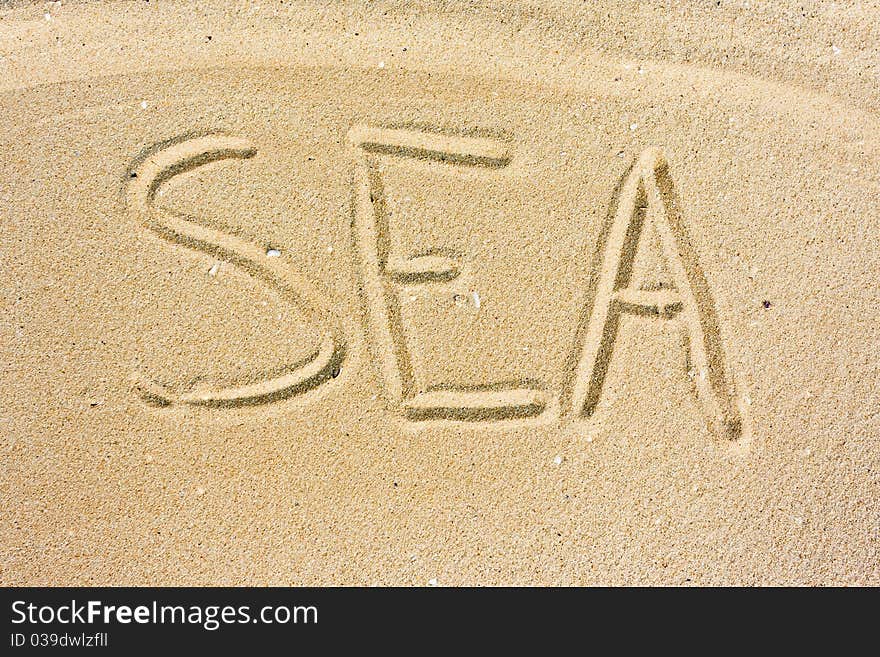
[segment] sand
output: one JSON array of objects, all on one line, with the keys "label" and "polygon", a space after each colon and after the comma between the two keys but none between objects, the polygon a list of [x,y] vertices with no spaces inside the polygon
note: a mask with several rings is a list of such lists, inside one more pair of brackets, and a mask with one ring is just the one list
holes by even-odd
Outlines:
[{"label": "sand", "polygon": [[0,4],[0,395],[0,585],[215,585],[880,584],[880,115],[880,6],[875,3],[601,2],[460,3],[431,1],[375,3],[26,3]]}]

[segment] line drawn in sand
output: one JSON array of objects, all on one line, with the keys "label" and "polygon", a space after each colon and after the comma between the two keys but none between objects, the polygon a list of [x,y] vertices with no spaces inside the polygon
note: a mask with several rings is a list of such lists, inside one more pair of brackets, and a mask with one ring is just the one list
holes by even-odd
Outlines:
[{"label": "line drawn in sand", "polygon": [[400,309],[400,296],[407,286],[435,285],[456,279],[462,272],[462,255],[450,251],[435,250],[407,258],[397,254],[392,243],[382,177],[379,171],[379,157],[409,158],[443,163],[451,166],[501,168],[507,166],[511,159],[508,144],[493,138],[456,136],[420,130],[355,126],[347,133],[356,161],[352,206],[353,236],[358,257],[369,331],[375,349],[387,401],[411,421],[442,420],[471,421],[491,421],[537,417],[549,406],[546,393],[531,381],[501,382],[476,386],[435,386],[426,390],[417,390],[409,345],[404,332]]},{"label": "line drawn in sand", "polygon": [[345,343],[322,297],[310,282],[295,272],[293,265],[279,252],[254,243],[227,230],[210,227],[183,213],[161,207],[155,202],[160,187],[176,176],[211,163],[229,159],[247,159],[256,155],[257,149],[247,140],[219,134],[182,137],[160,144],[141,155],[130,166],[128,176],[128,207],[138,221],[169,241],[227,260],[262,282],[276,289],[284,299],[317,324],[325,328],[319,345],[303,360],[286,366],[259,381],[204,391],[173,391],[140,372],[136,374],[135,388],[146,401],[161,406],[180,404],[210,407],[233,407],[260,404],[280,400],[309,391],[339,375],[345,354]]},{"label": "line drawn in sand", "polygon": [[577,418],[586,418],[593,414],[600,399],[622,312],[681,321],[685,327],[688,368],[710,428],[720,438],[733,441],[743,436],[743,414],[737,402],[733,381],[726,364],[712,297],[686,233],[678,201],[666,161],[659,148],[646,149],[623,178],[615,194],[610,211],[611,221],[599,242],[599,265],[594,271],[592,298],[586,305],[572,355],[570,379],[562,394],[562,406]]}]

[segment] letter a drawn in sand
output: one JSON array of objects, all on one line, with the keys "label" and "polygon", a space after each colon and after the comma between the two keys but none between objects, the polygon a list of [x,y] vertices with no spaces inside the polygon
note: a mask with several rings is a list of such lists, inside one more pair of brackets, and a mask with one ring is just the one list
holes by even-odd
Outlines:
[{"label": "letter a drawn in sand", "polygon": [[213,228],[182,213],[161,207],[155,202],[160,187],[177,175],[219,160],[251,158],[257,149],[246,140],[229,136],[215,134],[181,138],[162,143],[141,155],[130,167],[128,177],[128,193],[129,207],[139,221],[168,240],[231,262],[255,278],[276,289],[284,299],[311,320],[324,328],[320,344],[302,361],[288,365],[259,380],[213,390],[175,392],[139,373],[135,387],[146,401],[161,406],[180,404],[211,407],[232,407],[265,403],[287,398],[313,389],[338,375],[344,356],[344,342],[323,299],[311,283],[294,271],[293,266],[284,256],[268,257],[266,248],[243,238],[228,229]]},{"label": "letter a drawn in sand", "polygon": [[411,421],[440,420],[471,421],[495,421],[541,416],[548,404],[544,391],[521,381],[465,387],[442,385],[418,391],[411,363],[410,350],[402,325],[399,296],[407,286],[440,285],[459,277],[462,268],[461,255],[440,249],[428,251],[409,257],[397,253],[389,227],[383,182],[377,161],[381,157],[439,162],[454,167],[479,167],[487,169],[499,169],[507,166],[510,160],[508,144],[491,138],[457,136],[428,131],[357,126],[349,130],[349,143],[353,148],[356,164],[353,197],[353,228],[367,313],[368,331],[373,341],[387,401]]},{"label": "letter a drawn in sand", "polygon": [[659,150],[651,148],[645,151],[626,175],[619,189],[617,204],[600,253],[600,267],[592,301],[588,305],[576,345],[576,363],[568,393],[570,410],[578,417],[588,417],[593,413],[600,399],[622,313],[678,320],[685,326],[688,364],[704,413],[713,432],[724,439],[737,440],[743,432],[743,419],[736,403],[734,385],[725,364],[718,325],[710,292],[687,238],[667,163]]}]

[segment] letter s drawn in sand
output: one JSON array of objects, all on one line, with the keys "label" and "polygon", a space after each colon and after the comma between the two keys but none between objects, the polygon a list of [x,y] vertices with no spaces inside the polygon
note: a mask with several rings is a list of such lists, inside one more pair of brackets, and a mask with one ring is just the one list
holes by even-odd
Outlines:
[{"label": "letter s drawn in sand", "polygon": [[[738,406],[733,382],[725,363],[718,324],[710,292],[686,233],[666,160],[657,148],[645,150],[622,180],[612,205],[611,222],[600,245],[600,259],[592,300],[587,303],[573,353],[572,377],[563,393],[563,406],[577,417],[588,417],[593,413],[600,399],[622,312],[666,319],[678,318],[685,327],[688,368],[710,427],[715,434],[727,440],[737,440],[744,434],[743,417]],[[640,261],[644,261],[651,246],[660,254],[659,274],[644,278],[638,271]]]},{"label": "letter s drawn in sand", "polygon": [[230,407],[261,404],[287,398],[314,389],[338,375],[345,353],[344,341],[325,303],[312,284],[296,273],[292,265],[283,256],[267,258],[267,249],[230,232],[209,227],[182,213],[161,207],[155,201],[161,186],[179,174],[220,160],[250,158],[256,154],[256,148],[247,140],[218,134],[182,138],[163,143],[141,155],[130,166],[128,176],[128,208],[140,222],[168,240],[231,262],[255,278],[276,289],[285,300],[325,329],[320,343],[307,358],[283,368],[280,373],[243,385],[196,392],[174,392],[138,372],[135,387],[144,399],[156,405],[184,404],[209,407]]}]

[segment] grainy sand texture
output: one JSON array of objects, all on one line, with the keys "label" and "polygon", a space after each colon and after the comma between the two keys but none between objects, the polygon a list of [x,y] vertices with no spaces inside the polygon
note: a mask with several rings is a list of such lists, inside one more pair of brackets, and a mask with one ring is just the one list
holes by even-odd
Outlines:
[{"label": "grainy sand texture", "polygon": [[880,584],[880,4],[869,2],[425,2],[366,3],[86,2],[0,4],[0,585],[215,585]]}]

